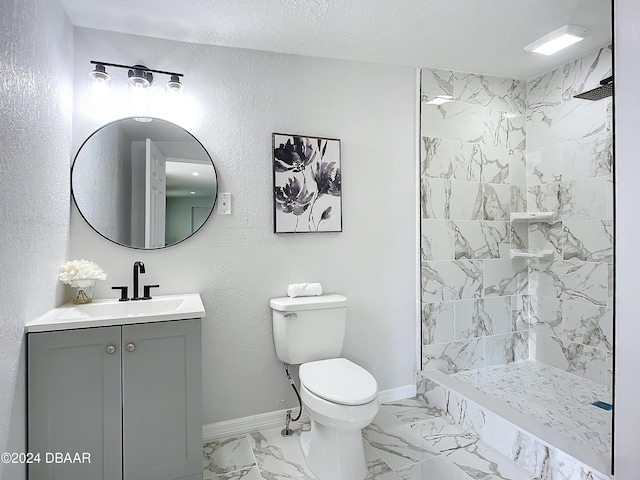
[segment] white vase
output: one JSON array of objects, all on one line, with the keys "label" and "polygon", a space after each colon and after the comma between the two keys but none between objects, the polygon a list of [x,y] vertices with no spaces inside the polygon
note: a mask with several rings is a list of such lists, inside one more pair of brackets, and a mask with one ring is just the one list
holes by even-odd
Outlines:
[{"label": "white vase", "polygon": [[95,280],[84,280],[80,281],[78,286],[71,286],[72,294],[72,303],[77,304],[83,304],[90,303],[93,299],[95,288]]}]

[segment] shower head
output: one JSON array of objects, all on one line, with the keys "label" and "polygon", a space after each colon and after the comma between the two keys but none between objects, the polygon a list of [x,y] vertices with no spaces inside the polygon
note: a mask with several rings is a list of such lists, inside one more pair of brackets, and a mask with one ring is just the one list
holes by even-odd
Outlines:
[{"label": "shower head", "polygon": [[574,98],[584,99],[594,101],[598,100],[612,96],[613,92],[613,75],[600,81],[600,86],[588,91],[579,94],[574,96]]}]

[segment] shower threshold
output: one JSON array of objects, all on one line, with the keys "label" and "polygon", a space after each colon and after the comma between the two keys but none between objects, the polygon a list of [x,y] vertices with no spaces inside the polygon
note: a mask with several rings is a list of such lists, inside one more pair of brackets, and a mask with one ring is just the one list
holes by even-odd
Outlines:
[{"label": "shower threshold", "polygon": [[546,469],[581,470],[596,473],[604,478],[609,478],[605,473],[610,471],[612,412],[593,406],[594,402],[611,403],[611,388],[531,360],[526,360],[509,364],[449,374],[434,370],[419,373],[418,391],[428,403],[442,409],[455,421],[475,433],[488,443],[532,472],[544,479]]}]

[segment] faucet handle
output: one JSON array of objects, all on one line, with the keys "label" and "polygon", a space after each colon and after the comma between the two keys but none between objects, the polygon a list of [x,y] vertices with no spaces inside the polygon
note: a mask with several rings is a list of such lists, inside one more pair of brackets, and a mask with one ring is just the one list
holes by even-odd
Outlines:
[{"label": "faucet handle", "polygon": [[159,285],[144,285],[143,290],[143,298],[142,296],[141,300],[148,300],[152,298],[150,295],[150,289],[153,288],[159,288]]},{"label": "faucet handle", "polygon": [[126,286],[113,286],[112,289],[117,290],[119,289],[121,291],[119,301],[127,301],[129,300],[128,295],[128,287]]}]

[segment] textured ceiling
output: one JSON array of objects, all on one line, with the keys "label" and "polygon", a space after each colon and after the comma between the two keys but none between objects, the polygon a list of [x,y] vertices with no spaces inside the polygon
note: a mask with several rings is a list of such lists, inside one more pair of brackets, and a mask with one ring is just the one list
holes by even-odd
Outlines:
[{"label": "textured ceiling", "polygon": [[[417,67],[423,66],[526,79],[547,71],[611,42],[610,0],[179,0],[60,0],[74,25],[181,41],[341,59]],[[523,46],[566,23],[581,25],[590,30],[590,35],[583,41],[554,56],[549,57],[523,52]]]}]

